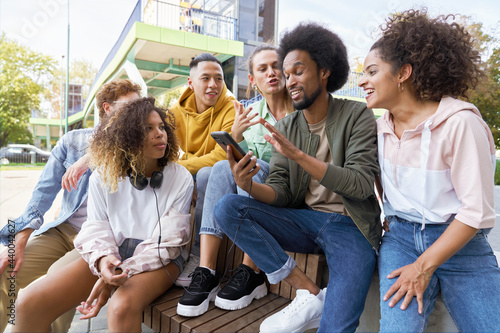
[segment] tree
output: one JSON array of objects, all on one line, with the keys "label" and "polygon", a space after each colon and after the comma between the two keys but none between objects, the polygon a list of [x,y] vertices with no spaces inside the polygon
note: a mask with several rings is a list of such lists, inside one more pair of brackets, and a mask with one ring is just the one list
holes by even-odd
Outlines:
[{"label": "tree", "polygon": [[32,142],[32,135],[29,129],[29,120],[32,110],[39,108],[41,96],[44,92],[44,85],[47,84],[55,65],[55,60],[51,57],[35,52],[13,40],[7,39],[3,33],[0,37],[0,146],[4,146],[8,143],[12,142],[14,143],[19,142],[23,143]]},{"label": "tree", "polygon": [[462,23],[474,39],[475,46],[482,54],[484,61],[484,76],[469,97],[469,101],[475,105],[480,111],[483,118],[490,128],[493,135],[496,148],[500,149],[500,47],[498,47],[498,39],[497,37],[484,32],[482,23],[472,23],[469,17],[462,18]]},{"label": "tree", "polygon": [[485,76],[476,89],[472,93],[470,97],[470,102],[476,105],[481,112],[483,118],[490,128],[494,138],[496,149],[500,148],[500,48],[492,50],[494,51],[488,60],[485,71]]}]

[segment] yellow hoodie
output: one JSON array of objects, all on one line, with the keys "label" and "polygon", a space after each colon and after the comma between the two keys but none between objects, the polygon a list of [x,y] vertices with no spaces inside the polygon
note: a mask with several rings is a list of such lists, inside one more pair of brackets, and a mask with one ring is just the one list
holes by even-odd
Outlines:
[{"label": "yellow hoodie", "polygon": [[219,146],[211,136],[210,133],[214,131],[225,131],[230,133],[235,117],[235,111],[233,103],[235,98],[229,94],[225,83],[222,92],[215,105],[206,110],[200,114],[197,112],[195,96],[193,90],[188,88],[184,91],[179,100],[170,110],[175,115],[176,132],[179,140],[180,146],[184,153],[178,162],[185,167],[194,175],[202,168],[206,166],[213,166],[216,162],[227,158],[226,152]]}]

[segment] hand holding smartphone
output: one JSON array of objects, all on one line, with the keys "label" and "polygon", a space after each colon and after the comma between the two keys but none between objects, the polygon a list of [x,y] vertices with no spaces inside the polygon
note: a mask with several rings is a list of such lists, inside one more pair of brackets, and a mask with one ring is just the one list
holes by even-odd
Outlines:
[{"label": "hand holding smartphone", "polygon": [[239,162],[246,154],[245,152],[231,136],[230,134],[224,131],[216,131],[211,133],[211,135],[218,144],[226,151],[227,151],[227,146],[230,146],[232,150],[233,155],[236,161]]}]

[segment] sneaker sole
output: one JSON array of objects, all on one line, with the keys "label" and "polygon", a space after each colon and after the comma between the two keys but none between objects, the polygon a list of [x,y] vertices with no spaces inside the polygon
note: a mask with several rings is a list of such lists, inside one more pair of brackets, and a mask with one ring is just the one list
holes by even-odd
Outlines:
[{"label": "sneaker sole", "polygon": [[288,332],[295,333],[303,332],[306,330],[315,329],[319,328],[321,318],[316,318],[298,327],[290,328],[292,327],[282,328],[269,328],[268,330],[260,328],[259,332],[262,333],[290,333]]},{"label": "sneaker sole", "polygon": [[267,285],[266,287],[265,281],[263,284],[255,288],[251,294],[244,296],[239,299],[235,300],[230,300],[222,298],[221,299],[218,295],[215,299],[215,306],[225,310],[236,310],[241,309],[250,305],[253,299],[260,299],[268,294]]},{"label": "sneaker sole", "polygon": [[179,287],[186,287],[186,288],[190,286],[191,280],[179,280],[178,278],[175,282],[175,285]]},{"label": "sneaker sole", "polygon": [[204,300],[201,304],[196,306],[194,305],[185,305],[178,303],[177,308],[177,314],[182,316],[189,317],[194,317],[199,316],[206,312],[207,312],[209,304],[210,301],[214,301],[215,297],[219,290],[219,288],[217,285],[210,293],[206,300]]}]

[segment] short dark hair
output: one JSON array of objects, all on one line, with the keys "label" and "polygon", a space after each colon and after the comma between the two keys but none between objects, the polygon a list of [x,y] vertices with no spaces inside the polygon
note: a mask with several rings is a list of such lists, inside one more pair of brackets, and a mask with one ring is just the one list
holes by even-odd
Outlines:
[{"label": "short dark hair", "polygon": [[341,88],[347,81],[350,69],[347,54],[346,47],[338,35],[322,26],[315,23],[301,23],[291,31],[285,32],[280,42],[279,57],[280,63],[283,64],[283,61],[287,54],[295,50],[300,50],[307,51],[312,59],[318,66],[318,70],[322,68],[330,71],[331,73],[328,79],[327,86],[327,91],[331,93]]},{"label": "short dark hair", "polygon": [[201,62],[207,61],[214,62],[220,65],[221,69],[222,67],[222,63],[216,57],[209,53],[203,53],[199,55],[192,59],[189,65],[190,70],[196,67]]},{"label": "short dark hair", "polygon": [[382,37],[370,48],[377,51],[381,59],[390,64],[394,75],[403,65],[408,64],[412,65],[412,74],[410,79],[415,89],[417,98],[438,101],[444,96],[467,97],[467,93],[477,85],[483,73],[480,67],[481,60],[480,55],[474,44],[474,38],[468,33],[466,29],[455,22],[447,22],[450,18],[454,21],[455,15],[441,15],[435,18],[428,18],[426,7],[419,10],[408,10],[404,12],[391,15],[381,27]]}]

